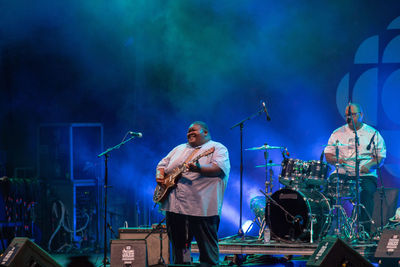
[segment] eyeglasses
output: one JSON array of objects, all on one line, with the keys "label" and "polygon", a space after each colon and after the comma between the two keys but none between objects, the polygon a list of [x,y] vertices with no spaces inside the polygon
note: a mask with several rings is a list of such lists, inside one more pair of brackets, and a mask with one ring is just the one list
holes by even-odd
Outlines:
[{"label": "eyeglasses", "polygon": [[[358,112],[354,113],[351,113],[351,116],[355,116],[361,113],[362,112]],[[347,113],[346,117],[350,117],[349,113],[348,115]]]}]

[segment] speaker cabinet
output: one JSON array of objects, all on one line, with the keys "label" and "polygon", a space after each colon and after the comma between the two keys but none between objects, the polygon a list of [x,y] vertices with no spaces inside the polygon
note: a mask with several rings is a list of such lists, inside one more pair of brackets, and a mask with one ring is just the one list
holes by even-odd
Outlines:
[{"label": "speaker cabinet", "polygon": [[50,123],[48,124],[40,124],[38,128],[37,138],[37,165],[38,177],[49,181],[60,180],[68,180],[93,179],[99,176],[101,173],[96,155],[102,152],[103,144],[103,125],[100,123]]},{"label": "speaker cabinet", "polygon": [[[375,223],[371,225],[371,230],[374,232],[378,230],[381,226],[381,221],[384,227],[388,222],[389,218],[395,215],[396,210],[399,196],[399,188],[384,188],[382,192],[382,188],[378,188],[374,195],[374,208],[373,212],[372,217]],[[382,205],[382,221],[381,218],[381,207]],[[381,195],[383,200],[381,205]]]},{"label": "speaker cabinet", "polygon": [[339,238],[333,237],[328,237],[320,242],[319,245],[307,262],[306,266],[311,267],[329,267],[346,266],[369,267],[373,266],[368,260],[364,258],[356,251]]},{"label": "speaker cabinet", "polygon": [[158,264],[160,259],[160,250],[163,259],[166,264],[169,264],[170,246],[168,237],[166,229],[162,228],[161,229],[145,228],[119,228],[119,237],[121,240],[136,239],[142,239],[142,240],[146,239],[148,251],[148,263],[150,266]]},{"label": "speaker cabinet", "polygon": [[400,256],[400,230],[385,229],[382,233],[375,253],[375,257],[379,260],[381,266],[386,266],[390,267],[399,266]]},{"label": "speaker cabinet", "polygon": [[[146,240],[111,240],[111,258],[110,267],[118,267],[122,266],[127,267],[139,266],[148,267],[147,254],[147,247]],[[151,250],[151,248],[148,249]]]},{"label": "speaker cabinet", "polygon": [[15,237],[11,243],[5,251],[0,257],[0,266],[15,267],[36,266],[57,267],[61,267],[49,254],[27,238],[19,237]]}]

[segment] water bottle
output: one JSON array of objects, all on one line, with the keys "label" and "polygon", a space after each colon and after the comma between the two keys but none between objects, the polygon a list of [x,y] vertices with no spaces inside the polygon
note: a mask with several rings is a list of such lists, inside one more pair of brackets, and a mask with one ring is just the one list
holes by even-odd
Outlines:
[{"label": "water bottle", "polygon": [[270,243],[270,240],[271,236],[270,229],[268,225],[266,225],[264,229],[264,243],[266,244]]}]

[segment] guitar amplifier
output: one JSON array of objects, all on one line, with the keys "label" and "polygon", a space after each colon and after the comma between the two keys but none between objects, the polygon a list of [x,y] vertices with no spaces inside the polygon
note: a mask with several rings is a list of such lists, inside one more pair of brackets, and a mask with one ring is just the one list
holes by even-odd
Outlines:
[{"label": "guitar amplifier", "polygon": [[[110,257],[111,255],[110,267],[118,267],[122,266],[127,267],[141,266],[148,267],[147,248],[146,240],[128,240],[111,240],[111,250]],[[151,250],[151,248],[148,249]]]},{"label": "guitar amplifier", "polygon": [[119,228],[119,240],[136,240],[140,239],[142,240],[146,240],[147,245],[147,249],[148,261],[149,266],[158,264],[162,256],[162,258],[166,264],[170,264],[170,246],[166,228],[155,229],[157,228]]}]

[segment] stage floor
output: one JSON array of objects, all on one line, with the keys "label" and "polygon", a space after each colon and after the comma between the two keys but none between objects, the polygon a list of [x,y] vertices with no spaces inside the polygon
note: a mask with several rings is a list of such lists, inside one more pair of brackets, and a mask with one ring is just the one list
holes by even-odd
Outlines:
[{"label": "stage floor", "polygon": [[[220,258],[221,266],[276,266],[288,266],[295,267],[306,266],[307,260],[313,253],[318,246],[318,243],[284,242],[279,242],[272,240],[269,244],[265,244],[260,240],[255,237],[248,236],[244,237],[234,237],[222,238],[219,243],[220,253]],[[377,247],[377,242],[368,242],[360,243],[351,244],[352,248],[365,258],[367,258],[374,266],[378,266],[377,261],[373,256]],[[53,254],[54,259],[63,266],[67,266],[70,256],[79,256],[81,255],[61,254]],[[198,248],[196,242],[192,242],[191,250],[192,250],[193,265],[175,265],[171,264],[166,266],[197,266],[194,264],[198,263]],[[95,266],[102,266],[103,254],[96,254],[88,255],[88,260]],[[110,266],[108,263],[106,266]]]},{"label": "stage floor", "polygon": [[[228,237],[220,240],[219,243],[220,254],[233,255],[261,255],[280,256],[286,259],[294,256],[298,258],[299,257],[306,261],[314,252],[318,245],[318,243],[297,242],[279,242],[272,239],[270,243],[266,244],[254,237]],[[371,262],[375,261],[374,255],[377,247],[377,242],[358,242],[349,245],[362,256]],[[199,251],[196,242],[192,242],[192,253],[198,253]]]}]

